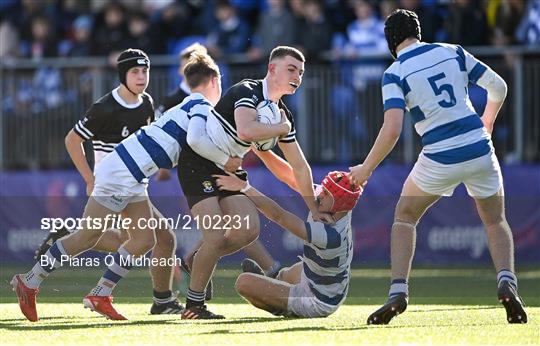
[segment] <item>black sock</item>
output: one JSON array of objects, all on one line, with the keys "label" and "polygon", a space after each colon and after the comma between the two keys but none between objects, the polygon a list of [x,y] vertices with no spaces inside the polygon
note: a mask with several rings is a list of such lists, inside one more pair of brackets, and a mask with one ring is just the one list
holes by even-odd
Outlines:
[{"label": "black sock", "polygon": [[153,291],[153,299],[156,303],[161,304],[167,303],[167,302],[171,301],[172,295],[172,291],[170,290],[166,290],[168,291],[161,292],[154,290]]},{"label": "black sock", "polygon": [[186,301],[186,308],[189,308],[195,306],[200,306],[204,305],[204,302],[206,294],[203,290],[203,292],[199,292],[188,289]]}]

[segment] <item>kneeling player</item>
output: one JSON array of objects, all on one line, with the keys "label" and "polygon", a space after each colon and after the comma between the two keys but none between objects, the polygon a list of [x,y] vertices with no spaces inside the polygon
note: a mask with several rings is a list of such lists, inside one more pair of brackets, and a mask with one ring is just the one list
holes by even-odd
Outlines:
[{"label": "kneeling player", "polygon": [[333,171],[323,179],[322,185],[317,192],[318,212],[332,214],[334,222],[330,224],[313,221],[310,213],[306,222],[282,208],[275,202],[232,174],[228,176],[217,176],[217,183],[221,190],[239,191],[245,194],[265,216],[305,241],[303,257],[301,261],[288,268],[282,269],[275,280],[264,275],[262,269],[253,261],[246,259],[243,264],[244,273],[238,277],[235,287],[238,293],[256,307],[277,315],[304,317],[326,317],[336,311],[346,298],[350,276],[350,265],[353,255],[351,220],[351,213],[363,188],[351,185],[345,173]]}]

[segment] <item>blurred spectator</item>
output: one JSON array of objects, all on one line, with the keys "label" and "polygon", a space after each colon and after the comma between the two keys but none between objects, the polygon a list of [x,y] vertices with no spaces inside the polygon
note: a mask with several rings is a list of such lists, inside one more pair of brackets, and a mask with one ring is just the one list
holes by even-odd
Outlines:
[{"label": "blurred spectator", "polygon": [[[484,12],[480,1],[462,0],[457,0],[451,4],[449,14],[445,25],[447,36],[447,42],[467,46],[482,45],[486,43],[487,33],[487,25],[486,16]],[[422,28],[422,34],[426,31]]]},{"label": "blurred spectator", "polygon": [[492,33],[491,38],[491,43],[497,46],[503,46],[517,43],[514,35],[523,15],[525,8],[525,3],[521,0],[505,0],[507,1],[493,2],[496,6],[494,10],[493,22],[491,26]]},{"label": "blurred spectator", "polygon": [[[428,42],[435,42],[439,40],[437,34],[442,28],[442,23],[440,18],[437,13],[435,5],[427,5],[420,0],[400,0],[398,8],[401,8],[413,11],[418,15],[421,27],[422,33],[422,40]],[[381,17],[385,20],[387,17]],[[470,28],[470,23],[468,23]]]},{"label": "blurred spectator", "polygon": [[22,56],[37,59],[48,57],[55,57],[58,55],[56,38],[52,28],[50,20],[45,15],[38,15],[32,18],[30,29],[31,29],[31,39],[21,42],[21,50]]},{"label": "blurred spectator", "polygon": [[270,7],[262,15],[259,22],[254,39],[254,47],[250,50],[249,55],[252,60],[259,60],[269,55],[273,48],[280,45],[292,46],[294,44],[296,31],[294,17],[285,6],[285,2],[281,0],[268,0]]},{"label": "blurred spectator", "polygon": [[73,40],[65,42],[61,45],[62,55],[74,57],[83,57],[91,55],[91,51],[92,43],[91,45],[92,20],[91,16],[85,15],[76,18],[73,23],[72,27],[73,35]]},{"label": "blurred spectator", "polygon": [[540,0],[529,0],[527,8],[525,14],[517,30],[516,35],[517,40],[522,43],[532,45],[540,45]]},{"label": "blurred spectator", "polygon": [[152,39],[156,53],[171,53],[173,47],[178,40],[190,34],[194,15],[191,11],[190,7],[185,3],[171,2],[156,13],[151,20],[150,32],[152,33]]},{"label": "blurred spectator", "polygon": [[337,57],[343,57],[353,59],[364,55],[383,54],[388,53],[384,32],[384,22],[375,16],[374,9],[372,2],[367,0],[354,0],[352,3],[354,12],[356,16],[356,20],[347,27],[346,37],[337,36],[334,43],[336,50]]},{"label": "blurred spectator", "polygon": [[227,1],[222,0],[217,3],[215,11],[215,16],[219,22],[217,28],[211,31],[208,37],[207,43],[207,47],[210,53],[217,58],[224,56],[222,55],[245,53],[249,45],[250,37],[250,29],[247,23],[242,20],[237,14],[235,8]]},{"label": "blurred spectator", "polygon": [[[335,32],[344,33],[346,30],[349,23],[355,20],[355,16],[354,11],[351,11],[350,6],[350,0],[323,0],[323,7],[325,15],[332,27],[332,31]],[[300,2],[303,0],[299,0]]]},{"label": "blurred spectator", "polygon": [[[255,28],[257,23],[260,21],[261,16],[265,11],[267,7],[267,3],[270,0],[229,0],[229,3],[235,8],[238,15],[243,21],[247,23],[250,28]],[[281,1],[285,2],[285,0],[277,0]]]},{"label": "blurred spectator", "polygon": [[56,22],[58,32],[62,35],[62,38],[66,38],[73,39],[73,24],[74,20],[84,14],[90,12],[88,7],[89,3],[85,1],[69,0],[64,0],[59,2],[58,7],[59,7]]},{"label": "blurred spectator", "polygon": [[304,20],[304,0],[289,0],[288,6],[290,10],[290,12],[294,18],[295,20],[295,27],[298,28]]},{"label": "blurred spectator", "polygon": [[152,37],[149,32],[150,24],[148,16],[143,12],[138,11],[131,14],[129,18],[128,24],[128,28],[130,36],[127,43],[127,47],[140,49],[144,51],[148,54],[152,54],[156,53],[153,42]]},{"label": "blurred spectator", "polygon": [[92,50],[94,55],[108,55],[114,52],[120,51],[128,47],[126,45],[128,37],[128,32],[126,24],[126,11],[123,5],[116,1],[108,3],[104,8],[100,16],[99,14],[94,27],[94,46]]},{"label": "blurred spectator", "polygon": [[380,17],[383,21],[386,21],[386,19],[394,10],[398,8],[398,7],[397,3],[393,0],[382,0],[379,5]]},{"label": "blurred spectator", "polygon": [[19,36],[17,31],[15,27],[7,20],[0,23],[0,58],[4,59],[17,57],[19,52]]},{"label": "blurred spectator", "polygon": [[332,30],[330,25],[327,21],[324,15],[320,0],[304,0],[304,18],[297,31],[297,43],[306,56],[307,59],[310,63],[319,59],[321,53],[331,50],[332,38]]}]

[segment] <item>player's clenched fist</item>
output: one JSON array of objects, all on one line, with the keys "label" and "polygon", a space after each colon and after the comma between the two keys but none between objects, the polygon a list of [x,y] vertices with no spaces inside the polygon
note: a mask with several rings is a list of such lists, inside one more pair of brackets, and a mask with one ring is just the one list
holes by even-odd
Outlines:
[{"label": "player's clenched fist", "polygon": [[367,180],[368,180],[372,173],[371,171],[361,164],[359,164],[359,165],[348,168],[350,169],[349,175],[348,176],[351,183],[357,186],[365,186],[366,183],[367,185]]}]

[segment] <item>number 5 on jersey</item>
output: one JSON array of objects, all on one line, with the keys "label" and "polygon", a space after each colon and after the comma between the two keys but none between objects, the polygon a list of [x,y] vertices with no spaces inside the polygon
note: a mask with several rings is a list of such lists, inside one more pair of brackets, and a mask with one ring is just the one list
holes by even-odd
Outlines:
[{"label": "number 5 on jersey", "polygon": [[445,98],[437,103],[442,107],[447,108],[452,107],[456,105],[456,100],[454,92],[452,85],[448,84],[441,84],[439,87],[436,82],[446,77],[446,75],[442,72],[438,74],[431,77],[427,78],[436,96],[441,95],[443,91],[446,91],[450,99],[448,102]]}]

